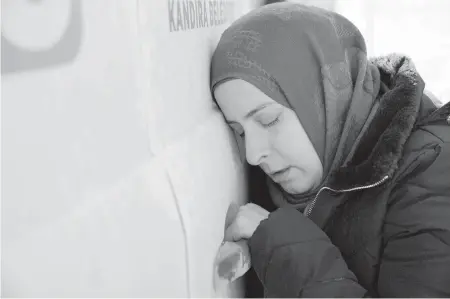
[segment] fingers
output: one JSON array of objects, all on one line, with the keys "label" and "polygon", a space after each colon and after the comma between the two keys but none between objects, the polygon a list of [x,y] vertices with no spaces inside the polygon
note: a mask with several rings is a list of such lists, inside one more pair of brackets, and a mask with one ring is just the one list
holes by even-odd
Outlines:
[{"label": "fingers", "polygon": [[229,226],[225,229],[224,241],[234,242],[238,241],[242,239],[249,239],[253,234],[261,221],[267,218],[270,213],[258,205],[251,203],[249,203],[240,207],[235,217]]},{"label": "fingers", "polygon": [[238,220],[237,222],[236,219],[226,228],[224,236],[224,241],[233,242],[234,242],[238,241],[242,239],[241,232],[240,228],[238,224]]},{"label": "fingers", "polygon": [[237,242],[225,242],[219,249],[215,262],[215,286],[219,284],[227,284],[234,281],[242,276],[250,269],[251,265],[251,259],[249,250],[248,245],[246,241],[239,241]]},{"label": "fingers", "polygon": [[258,214],[259,215],[263,218],[267,218],[270,213],[266,210],[260,206],[256,204],[252,203],[245,204],[247,205],[242,206],[242,209],[251,210]]}]

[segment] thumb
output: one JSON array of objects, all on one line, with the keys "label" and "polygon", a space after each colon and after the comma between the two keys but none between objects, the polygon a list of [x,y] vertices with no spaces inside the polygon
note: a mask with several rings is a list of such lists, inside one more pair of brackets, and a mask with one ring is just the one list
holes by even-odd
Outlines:
[{"label": "thumb", "polygon": [[238,241],[242,238],[239,227],[236,221],[234,221],[226,228],[224,236],[224,241],[230,242],[234,242]]}]

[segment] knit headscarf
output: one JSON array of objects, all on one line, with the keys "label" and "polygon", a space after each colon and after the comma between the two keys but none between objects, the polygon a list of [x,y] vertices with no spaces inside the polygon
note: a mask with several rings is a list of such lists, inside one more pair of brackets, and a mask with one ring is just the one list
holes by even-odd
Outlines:
[{"label": "knit headscarf", "polygon": [[[380,87],[380,77],[378,69],[367,61],[365,41],[358,29],[349,21],[339,14],[319,8],[292,3],[276,3],[261,7],[250,12],[234,22],[222,35],[212,58],[211,71],[211,92],[221,83],[234,78],[242,79],[254,85],[272,99],[295,112],[321,160],[324,170],[322,186],[333,171],[343,165],[368,120]],[[288,194],[269,179],[269,187],[274,203],[279,206],[286,204],[302,204],[318,190],[307,194]]]}]

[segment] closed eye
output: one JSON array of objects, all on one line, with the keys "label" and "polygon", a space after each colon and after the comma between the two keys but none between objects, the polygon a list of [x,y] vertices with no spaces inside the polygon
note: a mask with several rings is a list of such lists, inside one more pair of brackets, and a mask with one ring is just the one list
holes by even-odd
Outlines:
[{"label": "closed eye", "polygon": [[283,110],[277,108],[278,112],[277,114],[275,111],[267,113],[262,114],[262,113],[255,117],[257,118],[255,118],[264,128],[268,128],[274,126],[279,123],[282,118],[283,114]]},{"label": "closed eye", "polygon": [[280,121],[280,117],[277,117],[276,119],[271,122],[267,124],[264,124],[265,127],[270,127],[275,125]]},{"label": "closed eye", "polygon": [[[263,124],[264,127],[268,128],[273,126],[277,124],[280,120],[280,116],[279,116],[272,121],[266,124]],[[242,138],[246,137],[245,136],[245,132],[243,129],[241,133],[240,134],[238,130],[235,130],[239,135]]]}]

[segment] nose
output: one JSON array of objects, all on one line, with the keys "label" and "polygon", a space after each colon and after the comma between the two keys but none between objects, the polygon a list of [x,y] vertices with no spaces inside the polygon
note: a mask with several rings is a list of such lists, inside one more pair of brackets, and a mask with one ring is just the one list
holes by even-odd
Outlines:
[{"label": "nose", "polygon": [[249,164],[254,166],[258,166],[269,154],[269,141],[267,135],[262,132],[255,131],[251,132],[246,132],[245,139],[245,145],[246,159]]}]

